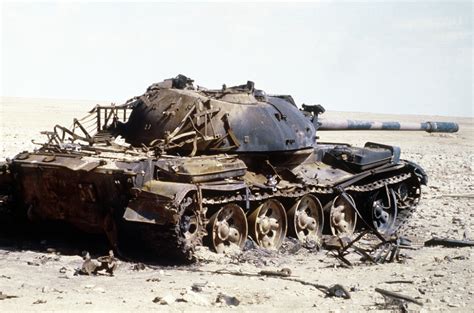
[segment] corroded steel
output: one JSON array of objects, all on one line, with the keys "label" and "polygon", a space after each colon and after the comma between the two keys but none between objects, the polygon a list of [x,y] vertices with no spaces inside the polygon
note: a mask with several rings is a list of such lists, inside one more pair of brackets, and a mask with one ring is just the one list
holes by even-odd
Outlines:
[{"label": "corroded steel", "polygon": [[42,132],[48,138],[36,151],[20,153],[0,166],[0,209],[31,220],[61,220],[88,232],[104,232],[117,252],[126,253],[132,248],[147,249],[161,256],[193,259],[194,248],[206,241],[219,253],[230,246],[242,247],[248,233],[264,248],[279,248],[289,229],[289,234],[303,240],[319,240],[323,232],[352,234],[357,220],[376,233],[391,234],[399,229],[416,207],[420,198],[420,185],[427,182],[427,175],[420,166],[400,158],[400,148],[369,142],[363,147],[353,147],[347,144],[317,144],[317,132],[326,129],[360,129],[421,130],[450,132],[458,130],[454,123],[429,122],[413,124],[344,121],[332,122],[318,118],[325,111],[321,105],[298,107],[290,95],[268,95],[250,82],[243,85],[212,90],[194,86],[192,80],[182,75],[150,86],[144,94],[133,98],[121,105],[96,106],[83,118],[74,120],[71,130],[57,124],[52,131]]}]

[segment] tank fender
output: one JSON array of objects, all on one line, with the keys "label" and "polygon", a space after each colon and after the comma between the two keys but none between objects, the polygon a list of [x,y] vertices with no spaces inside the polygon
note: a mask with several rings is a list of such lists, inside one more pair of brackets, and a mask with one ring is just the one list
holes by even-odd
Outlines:
[{"label": "tank fender", "polygon": [[165,182],[152,180],[145,183],[142,189],[134,189],[134,198],[130,200],[128,205],[122,217],[127,221],[162,225],[169,224],[177,224],[179,221],[179,208],[183,201],[187,201],[186,197],[189,192],[198,190],[196,186],[192,184],[169,182]]},{"label": "tank fender", "polygon": [[412,172],[419,178],[421,184],[426,185],[428,184],[428,176],[424,169],[419,165],[414,162],[406,160],[401,160],[406,163],[409,168],[411,168]]}]

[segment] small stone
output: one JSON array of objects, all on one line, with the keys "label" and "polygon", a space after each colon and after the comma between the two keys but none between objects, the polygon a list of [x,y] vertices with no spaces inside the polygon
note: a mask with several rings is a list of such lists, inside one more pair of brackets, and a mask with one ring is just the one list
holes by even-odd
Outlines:
[{"label": "small stone", "polygon": [[215,302],[225,304],[231,306],[236,306],[240,304],[240,300],[233,296],[229,296],[222,293],[219,293],[217,297]]},{"label": "small stone", "polygon": [[145,281],[149,282],[160,282],[161,281],[160,278],[150,278]]},{"label": "small stone", "polygon": [[207,284],[205,283],[195,283],[191,286],[191,290],[195,292],[200,292],[202,291],[204,286]]},{"label": "small stone", "polygon": [[132,270],[137,271],[145,270],[146,269],[146,265],[140,262],[136,264],[135,263],[132,267]]},{"label": "small stone", "polygon": [[47,303],[47,301],[42,299],[39,299],[34,302],[32,303],[35,304],[42,304]]},{"label": "small stone", "polygon": [[167,295],[163,297],[155,297],[153,300],[154,303],[159,303],[161,305],[169,305],[175,302],[176,300],[177,299],[173,296],[171,295]]}]

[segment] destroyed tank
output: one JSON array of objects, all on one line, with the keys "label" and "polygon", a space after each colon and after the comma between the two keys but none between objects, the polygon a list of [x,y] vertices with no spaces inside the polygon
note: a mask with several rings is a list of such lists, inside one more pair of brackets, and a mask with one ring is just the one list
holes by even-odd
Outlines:
[{"label": "destroyed tank", "polygon": [[125,243],[162,256],[171,256],[191,260],[196,247],[205,244],[220,253],[230,246],[242,247],[249,236],[257,245],[267,249],[278,249],[287,235],[303,241],[319,241],[323,233],[341,236],[349,235],[362,228],[384,236],[392,235],[403,225],[420,201],[420,184],[427,184],[427,174],[418,164],[401,159],[400,147],[368,142],[362,148],[343,143],[319,143],[317,133],[324,130],[421,130],[431,132],[455,132],[459,127],[454,123],[440,122],[410,123],[363,121],[334,121],[321,119],[324,108],[319,105],[297,107],[290,95],[270,95],[254,87],[254,83],[212,90],[194,86],[193,81],[182,75],[150,86],[143,95],[133,98],[122,105],[96,106],[84,119],[75,119],[71,129],[58,125],[50,132],[44,132],[48,140],[34,151],[20,153],[0,166],[0,204],[14,214],[34,221],[61,220],[89,233],[105,232],[113,248],[120,253]]}]

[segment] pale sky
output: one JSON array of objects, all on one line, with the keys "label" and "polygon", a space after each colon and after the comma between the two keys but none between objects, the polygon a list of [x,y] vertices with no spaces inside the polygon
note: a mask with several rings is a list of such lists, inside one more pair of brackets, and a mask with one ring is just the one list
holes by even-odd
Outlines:
[{"label": "pale sky", "polygon": [[292,94],[298,104],[321,104],[329,110],[413,114],[430,114],[460,116],[473,116],[473,6],[471,1],[363,2],[335,2],[313,3],[109,3],[25,3],[3,2],[1,9],[1,70],[0,95],[7,96],[76,99],[107,100],[121,103],[135,95],[142,94],[150,84],[181,74],[191,77],[201,86],[218,89],[224,82],[228,85],[244,84],[248,80],[253,80],[258,88],[274,94]]}]

